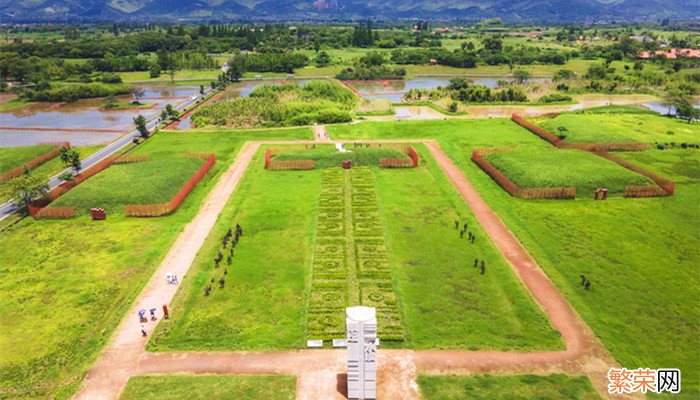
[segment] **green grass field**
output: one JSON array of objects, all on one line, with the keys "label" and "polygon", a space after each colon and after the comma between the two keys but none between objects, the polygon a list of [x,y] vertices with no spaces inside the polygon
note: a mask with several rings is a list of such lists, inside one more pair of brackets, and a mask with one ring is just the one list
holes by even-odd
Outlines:
[{"label": "green grass field", "polygon": [[[35,174],[43,177],[47,179],[65,169],[66,167],[62,162],[59,156],[51,160],[32,170],[30,174]],[[103,146],[84,146],[82,147],[74,147],[74,149],[78,151],[82,159],[99,150]],[[5,184],[0,184],[0,204],[10,200],[11,194],[9,191],[9,187]],[[5,151],[13,148],[0,148],[0,154]]]},{"label": "green grass field", "polygon": [[2,261],[0,291],[8,295],[0,297],[0,348],[23,350],[0,352],[0,395],[12,398],[68,398],[79,386],[83,375],[107,340],[134,298],[145,284],[184,226],[196,213],[203,199],[234,158],[244,141],[254,139],[309,139],[313,136],[308,128],[278,130],[160,133],[139,146],[139,151],[155,159],[178,155],[184,152],[214,152],[218,161],[195,188],[175,214],[159,218],[126,218],[115,214],[103,223],[92,222],[87,216],[69,220],[24,220],[0,234],[0,257]]},{"label": "green grass field", "polygon": [[354,166],[375,166],[379,165],[379,160],[383,158],[409,158],[406,154],[397,149],[383,148],[354,148],[350,143],[346,147],[350,152],[341,153],[332,145],[318,145],[315,149],[286,151],[273,157],[274,160],[313,160],[316,168],[340,167],[343,160],[351,160]]},{"label": "green grass field", "polygon": [[[400,169],[375,169],[380,209],[383,213],[390,256],[407,337],[404,347],[417,348],[522,350],[527,349],[563,349],[560,335],[556,332],[479,225],[469,208],[451,185],[425,147],[421,145],[416,147],[421,156],[421,164],[418,168]],[[468,243],[467,233],[462,240],[454,226],[455,220],[468,224],[468,229],[477,237],[474,244]],[[479,268],[474,268],[475,258],[486,261],[486,273],[481,276]]]},{"label": "green grass field", "polygon": [[201,375],[191,376],[175,375],[152,375],[132,377],[119,400],[208,400],[212,399],[223,400],[294,400],[296,391],[295,384],[296,378],[292,376],[276,375]]},{"label": "green grass field", "polygon": [[35,145],[37,146],[32,146],[10,147],[0,148],[0,174],[7,172],[17,167],[21,167],[29,161],[51,150],[55,146],[45,145]]},{"label": "green grass field", "polygon": [[677,142],[700,143],[700,124],[689,124],[685,121],[678,119],[661,116],[655,113],[643,112],[623,112],[630,109],[619,107],[613,107],[611,112],[606,112],[606,108],[564,113],[554,118],[538,118],[533,121],[553,133],[558,135],[562,133],[566,135],[565,142],[627,142],[631,141],[653,143]]},{"label": "green grass field", "polygon": [[[307,336],[305,300],[309,294],[310,261],[314,239],[322,171],[267,171],[262,169],[262,150],[219,219],[215,228],[195,261],[193,278],[184,282],[173,303],[172,308],[183,310],[158,326],[149,343],[149,351],[184,350],[265,350],[303,347]],[[421,167],[413,169],[370,169],[376,180],[377,195],[389,261],[406,338],[404,342],[381,342],[390,347],[489,349],[562,349],[562,341],[475,221],[469,210],[431,160],[427,159]],[[240,222],[245,233],[238,245],[226,278],[226,287],[220,290],[216,282],[222,275],[225,264],[216,269],[212,260],[220,249],[220,240],[226,229]],[[476,244],[468,244],[453,227],[454,218],[467,223],[478,238]],[[488,271],[483,277],[473,267],[474,258],[486,259]],[[203,292],[214,277],[213,293],[206,297]],[[357,296],[350,288],[349,297]]]},{"label": "green grass field", "polygon": [[551,399],[592,400],[601,398],[595,391],[587,377],[583,376],[571,376],[559,374],[549,375],[514,375],[496,376],[488,375],[455,376],[451,375],[443,376],[432,376],[420,375],[418,381],[424,400],[462,399],[505,400],[517,399],[522,400],[542,400]]},{"label": "green grass field", "polygon": [[123,213],[123,205],[159,204],[168,202],[191,178],[204,163],[204,159],[173,154],[168,157],[149,160],[144,162],[121,164],[115,164],[66,193],[53,203],[52,206],[67,206],[74,207],[79,214],[88,214],[91,207],[103,207],[109,216],[115,213]]},{"label": "green grass field", "polygon": [[525,188],[566,187],[577,187],[577,198],[593,198],[593,194],[597,188],[607,188],[610,194],[621,194],[624,190],[625,186],[636,185],[654,184],[650,179],[627,169],[613,162],[589,152],[578,150],[540,149],[535,150],[523,147],[510,151],[503,151],[490,154],[486,157],[493,165],[519,186]]},{"label": "green grass field", "polygon": [[[670,197],[642,199],[625,199],[617,197],[601,202],[580,201],[562,202],[523,200],[511,197],[469,159],[474,147],[526,145],[533,149],[548,147],[547,143],[506,119],[461,120],[378,123],[371,122],[327,127],[333,139],[434,137],[489,204],[505,222],[619,362],[627,368],[674,366],[683,370],[683,391],[697,397],[700,387],[700,351],[696,339],[700,332],[696,321],[700,320],[700,285],[697,220],[700,216],[700,153],[693,149],[623,153],[624,157],[677,182],[676,193]],[[591,290],[585,292],[580,285],[580,274],[585,274],[592,282]]]},{"label": "green grass field", "polygon": [[[300,347],[305,341],[303,329],[305,279],[309,273],[308,260],[314,213],[320,187],[320,170],[308,171],[267,171],[262,168],[263,159],[260,151],[253,160],[251,166],[220,216],[212,233],[200,251],[190,272],[191,278],[184,281],[172,304],[172,308],[181,311],[159,324],[148,345],[150,350],[191,349],[274,349]],[[237,245],[231,267],[225,261],[216,269],[213,260],[220,248],[225,231],[238,222],[243,228],[244,234]],[[205,297],[203,291],[213,277],[216,281],[223,276],[223,268],[228,268],[225,288],[221,290],[215,281],[213,293]],[[224,249],[224,255],[229,256],[229,249]]]}]

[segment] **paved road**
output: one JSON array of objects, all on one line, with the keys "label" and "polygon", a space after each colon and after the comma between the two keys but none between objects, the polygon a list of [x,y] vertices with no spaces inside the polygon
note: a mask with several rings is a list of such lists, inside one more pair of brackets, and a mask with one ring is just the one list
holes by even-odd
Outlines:
[{"label": "paved road", "polygon": [[[85,158],[81,162],[83,171],[87,169],[122,149],[133,141],[133,139],[139,136],[138,130],[133,130],[125,135],[96,152]],[[0,205],[0,220],[4,219],[18,210],[18,207],[9,202]],[[53,176],[49,180],[49,190],[54,189],[63,182],[57,177],[66,171],[73,172],[73,169],[66,169]],[[197,101],[188,96],[187,100],[175,106],[178,111],[188,107]],[[148,122],[147,126],[149,130],[153,130],[157,124],[157,116]],[[205,96],[211,92],[211,88],[205,89]]]}]

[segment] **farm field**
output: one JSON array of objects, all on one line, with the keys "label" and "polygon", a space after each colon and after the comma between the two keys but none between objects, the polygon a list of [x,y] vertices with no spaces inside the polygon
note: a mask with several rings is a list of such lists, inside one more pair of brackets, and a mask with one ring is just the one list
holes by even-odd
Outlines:
[{"label": "farm field", "polygon": [[521,147],[511,151],[504,151],[492,153],[487,156],[487,160],[520,187],[532,188],[551,187],[576,187],[578,198],[593,198],[593,194],[597,188],[607,188],[610,194],[621,194],[624,190],[625,186],[636,185],[654,184],[650,179],[627,169],[611,161],[582,150],[562,150],[553,148],[535,150]]},{"label": "farm field", "polygon": [[[478,147],[507,147],[519,145],[534,149],[550,145],[506,119],[483,120],[377,123],[365,123],[327,127],[333,139],[392,138],[434,138],[519,239],[619,362],[627,368],[647,367],[659,368],[669,364],[688,372],[684,377],[684,391],[692,396],[699,392],[700,376],[696,373],[700,351],[696,345],[700,307],[694,299],[700,297],[698,268],[700,257],[696,251],[699,241],[696,224],[700,212],[696,206],[700,198],[700,156],[694,149],[654,150],[620,154],[677,183],[675,195],[663,198],[635,199],[612,198],[602,202],[582,201],[521,200],[511,197],[470,160],[472,149]],[[591,290],[586,291],[579,285],[581,273],[592,281]]]},{"label": "farm field", "polygon": [[566,135],[565,142],[644,142],[652,144],[674,142],[679,143],[700,143],[700,124],[690,124],[680,119],[664,117],[652,112],[621,107],[615,107],[609,110],[607,106],[603,108],[563,113],[554,118],[537,118],[532,121],[556,135],[562,134]]},{"label": "farm field", "polygon": [[88,216],[69,220],[24,220],[0,233],[2,269],[1,292],[11,294],[0,298],[0,324],[5,328],[0,333],[0,348],[21,348],[23,352],[0,352],[0,395],[9,397],[40,398],[50,397],[67,398],[77,389],[83,376],[133,300],[164,256],[183,227],[196,213],[202,201],[220,175],[229,165],[244,142],[253,139],[306,139],[312,137],[309,128],[278,130],[232,132],[228,131],[208,132],[160,133],[140,146],[139,151],[157,158],[185,152],[214,152],[218,161],[187,198],[176,214],[159,218],[127,218],[115,215],[104,222],[91,222]]},{"label": "farm field", "polygon": [[[35,174],[44,177],[48,180],[52,176],[60,172],[66,168],[59,156],[50,160],[36,168],[31,170],[31,174]],[[82,146],[73,148],[80,154],[81,159],[90,155],[99,150],[103,146]],[[10,200],[10,195],[8,184],[0,184],[0,202],[4,202]],[[6,150],[13,149],[15,148],[0,148],[0,152],[4,152]]]},{"label": "farm field", "polygon": [[[380,321],[380,330],[391,331],[392,341],[382,341],[383,346],[418,348],[477,349],[562,349],[561,340],[482,231],[469,210],[429,157],[417,168],[400,169],[358,168],[345,172],[339,169],[300,171],[267,171],[262,168],[262,149],[254,160],[193,265],[193,278],[184,283],[174,300],[172,307],[183,310],[169,320],[160,323],[148,344],[149,351],[196,350],[266,350],[302,347],[307,338],[322,337],[327,340],[337,329],[332,319],[325,322],[330,329],[324,330],[317,326],[316,307],[331,299],[322,295],[323,288],[330,285],[360,303],[383,307],[399,306],[399,319]],[[213,266],[225,230],[239,222],[245,232],[236,248],[231,265]],[[331,259],[327,251],[336,226],[340,231],[336,246],[348,240],[356,244],[344,250],[348,269],[329,270],[315,266]],[[355,279],[364,279],[362,274],[372,274],[373,280],[391,274],[388,283],[393,289],[377,289],[377,294],[356,292]],[[472,245],[453,228],[455,218],[467,223],[478,239]],[[355,200],[334,204],[318,203],[331,193],[344,193]],[[331,227],[328,207],[336,207],[346,221]],[[367,270],[363,261],[370,250],[372,246],[373,261],[381,253],[385,260]],[[476,257],[487,261],[487,272],[483,276],[472,266]],[[213,277],[215,286],[207,297],[202,293]],[[223,290],[215,284],[228,268]],[[354,259],[362,266],[353,273]]]},{"label": "farm field", "polygon": [[[160,204],[168,202],[197,171],[206,161],[200,158],[190,157],[171,153],[164,157],[135,163],[115,164],[64,194],[50,206],[65,206],[74,207],[78,214],[88,215],[90,208],[97,207],[104,208],[108,215],[122,214],[124,205]],[[130,154],[148,154],[137,150]]]},{"label": "farm field", "polygon": [[506,400],[515,398],[523,400],[560,399],[572,399],[589,400],[600,399],[586,376],[571,376],[559,374],[542,376],[538,375],[481,375],[459,376],[450,375],[444,376],[419,376],[418,380],[424,400],[431,400],[468,398],[473,399]]},{"label": "farm field", "polygon": [[211,399],[230,400],[255,400],[259,399],[278,400],[293,400],[295,396],[295,377],[280,375],[238,375],[234,376],[204,375],[189,376],[177,375],[155,375],[151,376],[140,376],[131,378],[120,400],[154,400],[158,399],[179,400],[207,400]]}]

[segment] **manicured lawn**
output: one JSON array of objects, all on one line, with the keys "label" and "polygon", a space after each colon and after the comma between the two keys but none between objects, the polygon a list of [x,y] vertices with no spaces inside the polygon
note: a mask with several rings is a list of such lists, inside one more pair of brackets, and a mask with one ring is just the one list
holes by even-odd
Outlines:
[{"label": "manicured lawn", "polygon": [[316,168],[338,167],[342,165],[342,160],[351,160],[354,166],[375,166],[379,165],[379,160],[383,158],[409,158],[406,154],[397,149],[383,148],[354,148],[351,143],[346,146],[349,151],[344,153],[340,152],[332,145],[320,145],[313,149],[303,149],[286,151],[275,156],[273,159],[278,160],[314,160],[314,164]]},{"label": "manicured lawn", "polygon": [[127,400],[206,400],[214,399],[221,400],[256,400],[260,399],[273,400],[294,400],[296,390],[296,378],[292,376],[276,375],[198,375],[194,376],[172,375],[151,375],[134,377],[130,379],[127,386],[120,399]]},{"label": "manicured lawn", "polygon": [[173,154],[166,158],[159,158],[137,163],[115,164],[66,193],[51,205],[54,206],[67,206],[74,207],[79,214],[88,214],[91,207],[103,207],[109,216],[114,213],[123,213],[123,205],[160,204],[168,202],[192,177],[197,170],[205,163],[204,159]]},{"label": "manicured lawn", "polygon": [[[275,349],[303,347],[307,338],[306,313],[304,291],[309,289],[314,238],[320,235],[316,223],[323,170],[303,171],[267,171],[262,168],[262,149],[221,216],[195,263],[193,278],[185,281],[171,306],[178,311],[170,320],[161,323],[149,342],[149,351],[185,350],[218,350]],[[417,169],[369,169],[375,177],[380,219],[379,234],[386,238],[388,257],[406,340],[402,342],[383,341],[385,346],[419,348],[522,349],[561,349],[562,344],[559,337],[475,221],[472,215],[431,159]],[[231,268],[224,262],[217,269],[212,261],[221,247],[221,238],[228,227],[240,223],[245,233],[236,248]],[[468,244],[466,237],[462,240],[452,224],[455,219],[470,223],[470,229],[478,238],[475,244]],[[483,276],[472,266],[475,258],[486,259],[488,271]],[[224,267],[228,269],[225,288],[220,290],[217,283]],[[348,298],[362,301],[353,283],[349,283]],[[213,277],[215,286],[209,297],[202,293]],[[352,229],[357,243],[367,235]],[[347,257],[363,257],[351,249],[346,252]],[[311,303],[316,302],[312,288]],[[224,248],[224,259],[230,253]]]},{"label": "manicured lawn", "polygon": [[[60,172],[66,168],[60,159],[60,156],[48,161],[35,169],[31,170],[31,174],[35,174],[43,177],[48,180],[52,176]],[[83,147],[74,147],[74,149],[78,151],[82,159],[99,150],[102,146],[85,146]],[[0,184],[0,203],[3,203],[9,200],[11,195],[9,191],[9,187],[5,184]],[[0,153],[1,153],[8,149],[13,149],[11,148],[1,148]]]},{"label": "manicured lawn", "polygon": [[548,375],[512,375],[496,376],[486,375],[456,376],[452,375],[442,376],[432,376],[420,375],[418,381],[424,400],[460,399],[507,400],[513,399],[526,400],[563,399],[592,400],[601,398],[595,391],[587,376],[572,376],[560,374]]},{"label": "manicured lawn", "polygon": [[519,186],[525,188],[564,187],[577,187],[577,198],[592,198],[594,191],[598,188],[607,188],[611,194],[621,194],[626,186],[647,184],[654,185],[652,181],[644,176],[629,170],[613,162],[589,152],[579,150],[535,149],[521,147],[515,150],[492,153],[486,157],[493,165]]},{"label": "manicured lawn", "polygon": [[[690,124],[682,120],[645,112],[624,113],[618,112],[608,112],[604,109],[598,110],[564,113],[554,118],[538,118],[533,121],[553,133],[558,135],[562,133],[566,136],[565,142],[625,142],[634,141],[639,142],[656,143],[677,142],[700,143],[700,124]],[[613,111],[625,109],[617,107]]]},{"label": "manicured lawn", "polygon": [[[481,120],[375,123],[365,123],[327,127],[331,137],[344,139],[416,137],[435,138],[489,204],[506,223],[620,363],[627,368],[674,366],[683,370],[683,390],[697,397],[700,380],[700,348],[697,344],[700,315],[700,255],[697,251],[700,241],[697,225],[700,214],[700,154],[696,149],[676,150],[650,150],[622,155],[678,183],[676,191],[672,197],[641,199],[612,198],[603,202],[581,201],[522,200],[511,197],[469,159],[473,147],[526,145],[532,149],[548,147],[547,143],[506,119]],[[592,283],[590,291],[584,291],[580,285],[580,274],[585,274]]]},{"label": "manicured lawn", "polygon": [[93,361],[130,305],[185,225],[196,213],[203,199],[234,158],[244,141],[252,139],[309,139],[313,136],[308,128],[274,131],[237,131],[161,133],[140,146],[138,151],[150,154],[154,160],[185,152],[214,152],[217,162],[184,202],[176,214],[159,218],[130,218],[114,215],[103,222],[91,222],[88,216],[69,220],[33,220],[28,218],[0,234],[0,293],[0,327],[0,348],[15,350],[0,352],[0,387],[5,388],[12,398],[67,398],[79,387],[82,376]]},{"label": "manicured lawn", "polygon": [[32,146],[10,147],[0,148],[0,174],[7,172],[17,167],[22,167],[27,162],[51,150],[55,146],[45,145],[35,145],[37,146]]}]

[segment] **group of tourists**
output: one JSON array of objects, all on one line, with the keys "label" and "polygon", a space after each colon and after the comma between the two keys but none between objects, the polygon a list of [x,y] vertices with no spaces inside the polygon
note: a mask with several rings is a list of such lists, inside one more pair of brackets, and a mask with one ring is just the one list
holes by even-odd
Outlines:
[{"label": "group of tourists", "polygon": [[[468,223],[460,224],[459,220],[455,220],[454,225],[456,230],[459,230],[459,236],[461,240],[466,232],[468,235],[468,241],[473,244],[475,241],[475,235],[470,231],[468,231]],[[481,275],[485,275],[486,265],[484,260],[479,261],[479,259],[475,257],[474,264],[474,268],[480,267]],[[460,226],[463,228],[460,230]]]},{"label": "group of tourists", "polygon": [[590,280],[588,280],[584,274],[581,274],[580,276],[581,280],[581,284],[584,288],[585,290],[589,290],[591,284]]},{"label": "group of tourists", "polygon": [[[459,231],[460,240],[462,238],[463,238],[465,233],[467,233],[468,226],[467,222],[463,224],[463,229]],[[468,241],[473,244],[475,241],[475,235],[470,231],[468,231]],[[460,222],[456,220],[454,221],[455,225],[455,229],[459,230],[460,226]]]},{"label": "group of tourists", "polygon": [[[224,255],[223,251],[228,247],[229,241],[231,244],[228,255],[226,258],[226,265],[231,267],[234,254],[234,250],[240,238],[243,234],[243,228],[237,223],[234,229],[230,227],[222,238],[222,248],[218,251],[217,255],[214,259],[214,268],[218,270],[220,263],[224,260]],[[226,266],[223,270],[223,276],[220,277],[218,281],[220,289],[223,289],[225,285],[225,280],[224,276],[229,272]],[[206,286],[204,290],[204,295],[207,296],[212,292],[212,284],[216,281],[215,277],[212,277],[209,285]]]},{"label": "group of tourists", "polygon": [[[147,337],[148,332],[144,324],[148,323],[149,319],[147,316],[147,309],[141,309],[138,313],[140,324],[141,322],[141,331],[142,337]],[[150,316],[150,321],[156,322],[157,320],[156,314],[157,308],[154,307],[149,310]],[[163,305],[164,318],[167,319],[169,317],[167,305]]]}]

